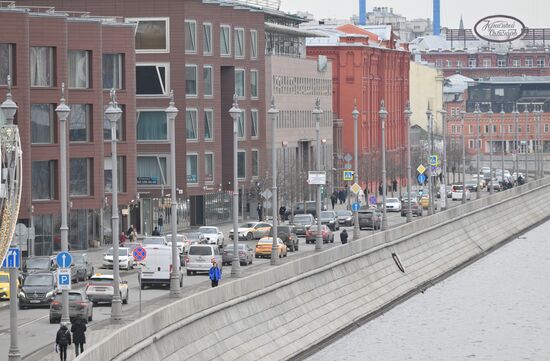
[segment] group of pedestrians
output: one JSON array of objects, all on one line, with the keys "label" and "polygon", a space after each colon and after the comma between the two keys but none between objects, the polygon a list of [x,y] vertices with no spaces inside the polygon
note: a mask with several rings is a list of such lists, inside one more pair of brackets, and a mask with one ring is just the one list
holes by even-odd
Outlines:
[{"label": "group of pedestrians", "polygon": [[56,334],[55,347],[56,351],[60,356],[60,361],[67,361],[67,350],[68,346],[74,343],[75,349],[75,355],[77,356],[84,351],[84,345],[86,342],[86,338],[85,333],[87,329],[84,319],[77,318],[73,321],[70,332],[66,323],[62,322],[59,329]]},{"label": "group of pedestrians", "polygon": [[336,204],[338,203],[343,205],[346,201],[347,195],[347,190],[345,189],[341,189],[339,190],[334,190],[330,197],[331,201],[332,209],[334,209]]}]

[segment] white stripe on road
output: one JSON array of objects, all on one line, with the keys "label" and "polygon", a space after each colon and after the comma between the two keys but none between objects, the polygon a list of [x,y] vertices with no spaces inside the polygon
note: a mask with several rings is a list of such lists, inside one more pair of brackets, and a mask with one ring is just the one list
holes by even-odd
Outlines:
[{"label": "white stripe on road", "polygon": [[[50,316],[48,315],[50,314],[46,315],[37,319],[31,321],[18,325],[18,329],[24,327],[41,320]],[[5,335],[10,333],[9,328],[8,331],[6,331],[2,333],[0,333],[0,336]]]}]

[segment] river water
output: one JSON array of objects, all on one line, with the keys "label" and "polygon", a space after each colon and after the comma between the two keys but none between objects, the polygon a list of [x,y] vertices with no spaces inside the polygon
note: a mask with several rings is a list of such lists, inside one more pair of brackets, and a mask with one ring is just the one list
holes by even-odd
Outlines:
[{"label": "river water", "polygon": [[427,290],[422,294],[417,295],[333,343],[309,358],[308,361],[334,361],[353,360],[370,361],[435,360],[439,361],[472,360],[516,361],[522,360],[537,361],[550,360],[550,222],[547,222]]}]

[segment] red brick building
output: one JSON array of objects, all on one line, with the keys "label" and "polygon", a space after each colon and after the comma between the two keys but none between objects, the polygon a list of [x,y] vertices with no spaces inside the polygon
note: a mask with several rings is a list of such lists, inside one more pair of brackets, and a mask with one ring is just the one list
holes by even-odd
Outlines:
[{"label": "red brick building", "polygon": [[[133,42],[134,25],[118,22],[114,19],[87,18],[56,12],[52,9],[24,8],[0,8],[0,95],[5,98],[8,74],[13,78],[13,97],[19,108],[16,117],[21,137],[23,152],[23,183],[19,222],[34,226],[36,236],[34,244],[35,254],[49,254],[60,249],[59,121],[54,112],[61,96],[61,85],[65,82],[67,103],[72,109],[67,125],[69,202],[69,241],[72,249],[87,249],[89,240],[100,239],[100,210],[110,202],[110,144],[104,136],[109,126],[104,120],[104,108],[108,103],[109,93],[107,88],[118,88],[118,101],[124,112],[120,128],[119,157],[122,164],[120,168],[119,201],[121,205],[128,204],[135,194],[135,118],[134,75],[135,59]],[[128,220],[123,216],[122,225]],[[22,246],[24,251],[32,247]]]}]

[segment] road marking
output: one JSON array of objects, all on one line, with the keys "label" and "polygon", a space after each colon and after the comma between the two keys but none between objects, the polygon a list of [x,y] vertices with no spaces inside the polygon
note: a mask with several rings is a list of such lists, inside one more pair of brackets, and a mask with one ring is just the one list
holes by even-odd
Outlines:
[{"label": "road marking", "polygon": [[[36,322],[46,318],[50,316],[48,315],[50,314],[46,315],[37,319],[31,321],[18,325],[18,329],[22,328]],[[1,333],[0,332],[0,336],[5,335],[10,333],[9,328],[8,331]]]}]

